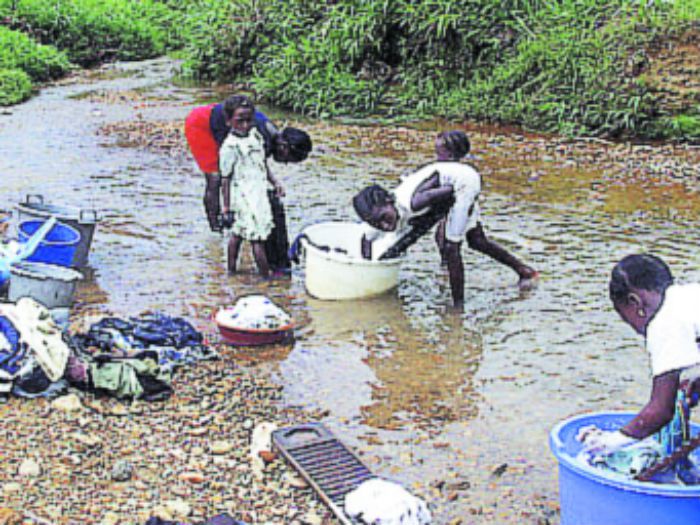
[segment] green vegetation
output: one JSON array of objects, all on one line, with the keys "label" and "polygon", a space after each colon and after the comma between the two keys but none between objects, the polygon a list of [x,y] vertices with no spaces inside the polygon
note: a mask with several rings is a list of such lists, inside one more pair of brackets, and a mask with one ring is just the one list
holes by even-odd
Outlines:
[{"label": "green vegetation", "polygon": [[14,104],[27,98],[32,86],[27,87],[24,76],[18,74],[14,69],[24,70],[33,81],[45,81],[60,77],[70,69],[71,62],[86,67],[110,60],[133,60],[159,56],[169,48],[181,46],[182,38],[181,28],[184,12],[158,0],[0,0],[0,19],[4,27],[0,27],[0,68],[9,68],[11,73],[3,72],[3,80],[0,84],[0,105]]},{"label": "green vegetation", "polygon": [[0,69],[21,69],[35,81],[44,81],[59,78],[69,71],[71,66],[70,62],[64,53],[60,52],[54,47],[39,44],[28,36],[20,32],[11,30],[0,26]]},{"label": "green vegetation", "polygon": [[[698,84],[682,86],[679,82],[700,73],[700,55],[689,58],[679,69],[676,87],[664,84],[667,75],[652,71],[655,55],[684,38],[700,38],[700,0],[336,0],[329,2],[318,0],[0,0],[0,18],[7,27],[22,31],[39,42],[57,47],[74,63],[87,66],[113,59],[127,60],[147,58],[173,51],[184,58],[183,74],[198,80],[251,84],[259,99],[315,116],[377,116],[393,119],[440,117],[518,124],[531,129],[576,135],[677,138],[693,140],[700,138],[700,97]],[[31,69],[3,48],[0,66],[26,69],[34,79],[53,78],[59,60],[41,52],[46,65]]]},{"label": "green vegetation", "polygon": [[163,19],[166,6],[146,0],[0,0],[0,14],[11,28],[23,30],[42,43],[50,44],[66,52],[72,61],[83,66],[88,66],[111,59],[133,60],[158,56],[165,51],[166,32],[154,22]]},{"label": "green vegetation", "polygon": [[32,83],[30,78],[24,71],[17,69],[0,69],[0,106],[5,106],[19,103],[27,99],[31,95],[32,89]]},{"label": "green vegetation", "polygon": [[249,80],[262,99],[313,115],[383,115],[387,117],[431,117],[466,118],[519,124],[529,128],[575,135],[585,135],[698,138],[696,121],[700,117],[699,100],[687,99],[685,106],[670,114],[645,77],[655,47],[688,31],[700,32],[700,1],[684,0],[630,2],[626,0],[338,0],[334,2],[233,0],[226,2],[202,0],[189,17],[185,37],[186,73],[198,78],[226,82]]}]

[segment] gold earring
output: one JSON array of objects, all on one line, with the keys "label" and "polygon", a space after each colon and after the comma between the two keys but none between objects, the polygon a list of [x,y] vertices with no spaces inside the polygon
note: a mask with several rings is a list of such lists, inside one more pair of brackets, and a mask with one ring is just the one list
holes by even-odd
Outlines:
[{"label": "gold earring", "polygon": [[644,317],[646,316],[646,311],[645,313],[644,309],[639,309],[637,313],[638,313],[638,316],[643,318]]}]

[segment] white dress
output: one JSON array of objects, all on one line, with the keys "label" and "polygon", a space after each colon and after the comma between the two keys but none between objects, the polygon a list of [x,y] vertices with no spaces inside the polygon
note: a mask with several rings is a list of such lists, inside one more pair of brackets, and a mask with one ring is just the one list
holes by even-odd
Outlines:
[{"label": "white dress", "polygon": [[257,129],[253,128],[245,138],[230,133],[223,143],[220,150],[220,168],[222,177],[231,177],[231,210],[234,214],[234,222],[232,228],[234,234],[246,240],[253,241],[265,241],[273,229],[273,219],[267,191],[272,188],[267,176],[267,171],[264,148],[264,141]]}]

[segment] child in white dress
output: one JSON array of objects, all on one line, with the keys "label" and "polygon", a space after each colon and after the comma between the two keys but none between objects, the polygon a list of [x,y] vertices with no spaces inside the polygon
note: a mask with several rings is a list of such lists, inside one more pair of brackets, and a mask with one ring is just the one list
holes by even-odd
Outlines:
[{"label": "child in white dress", "polygon": [[224,105],[224,111],[231,126],[230,133],[223,143],[220,150],[220,170],[224,185],[224,209],[230,209],[233,214],[232,234],[228,246],[228,273],[235,273],[241,242],[246,240],[251,242],[254,258],[260,274],[266,278],[269,274],[269,267],[263,244],[273,230],[273,219],[268,194],[268,189],[275,188],[278,194],[283,194],[282,187],[269,171],[266,162],[263,137],[254,126],[255,109],[251,101],[245,96],[234,96],[227,99]]}]

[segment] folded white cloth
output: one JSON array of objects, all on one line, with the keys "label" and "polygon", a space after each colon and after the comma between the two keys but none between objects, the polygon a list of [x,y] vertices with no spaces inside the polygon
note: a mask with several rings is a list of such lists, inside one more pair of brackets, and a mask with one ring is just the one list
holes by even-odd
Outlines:
[{"label": "folded white cloth", "polygon": [[267,297],[263,295],[250,295],[242,298],[237,301],[233,308],[228,308],[220,310],[216,316],[216,322],[220,325],[231,328],[248,329],[278,329],[286,326],[291,323],[291,317],[282,309],[276,305]]},{"label": "folded white cloth", "polygon": [[364,482],[354,490],[346,495],[344,504],[345,512],[349,517],[358,519],[363,523],[370,525],[426,525],[431,523],[431,514],[425,502],[409,493],[403,486],[380,478],[374,478]]}]

